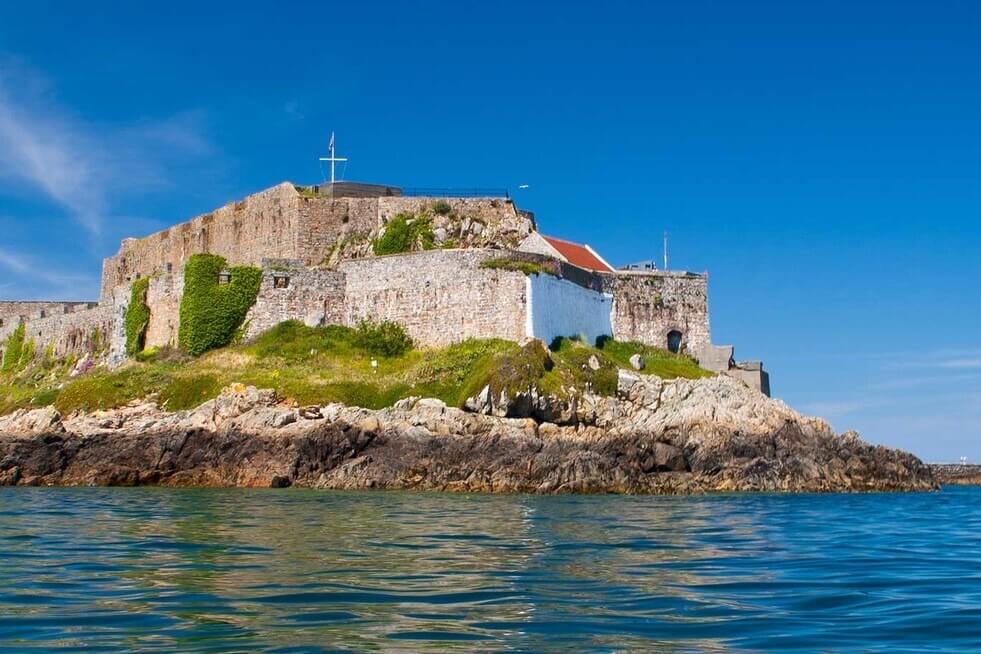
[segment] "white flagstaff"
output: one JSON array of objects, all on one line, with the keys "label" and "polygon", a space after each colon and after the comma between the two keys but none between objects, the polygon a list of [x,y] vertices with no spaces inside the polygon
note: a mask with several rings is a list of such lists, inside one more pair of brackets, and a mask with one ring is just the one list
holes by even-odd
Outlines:
[{"label": "white flagstaff", "polygon": [[330,161],[330,182],[332,186],[335,181],[335,162],[346,162],[348,158],[335,157],[335,136],[333,131],[331,135],[328,148],[328,157],[320,157],[320,161]]}]

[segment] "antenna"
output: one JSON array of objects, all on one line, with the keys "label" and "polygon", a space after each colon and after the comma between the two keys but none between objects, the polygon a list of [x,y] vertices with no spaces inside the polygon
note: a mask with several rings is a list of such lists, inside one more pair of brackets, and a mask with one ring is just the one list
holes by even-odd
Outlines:
[{"label": "antenna", "polygon": [[663,238],[663,251],[664,271],[668,271],[668,264],[669,260],[668,251],[668,232],[665,230]]}]

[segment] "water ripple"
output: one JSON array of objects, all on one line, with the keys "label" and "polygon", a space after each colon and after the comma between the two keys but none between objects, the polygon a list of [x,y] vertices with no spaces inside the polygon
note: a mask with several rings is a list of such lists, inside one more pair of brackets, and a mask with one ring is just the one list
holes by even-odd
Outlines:
[{"label": "water ripple", "polygon": [[737,495],[694,498],[473,496],[418,493],[139,489],[6,489],[0,489],[0,651],[173,652],[550,652],[579,651],[620,652],[846,652],[981,651],[981,489],[952,489],[933,494],[815,495]]}]

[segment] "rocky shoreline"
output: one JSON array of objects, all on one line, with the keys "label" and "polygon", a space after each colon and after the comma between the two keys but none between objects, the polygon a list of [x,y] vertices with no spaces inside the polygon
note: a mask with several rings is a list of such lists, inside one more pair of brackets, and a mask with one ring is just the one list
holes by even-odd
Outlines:
[{"label": "rocky shoreline", "polygon": [[468,401],[467,410],[449,408],[437,400],[412,398],[378,411],[343,406],[297,407],[279,402],[272,392],[237,386],[192,411],[166,412],[149,400],[114,410],[63,416],[50,407],[0,417],[0,485],[151,485],[225,487],[300,487],[340,489],[406,489],[476,492],[685,494],[724,491],[906,491],[938,488],[930,468],[909,453],[863,442],[853,431],[839,436],[821,419],[807,418],[731,378],[664,381],[656,377],[621,372],[616,397],[580,396],[565,402],[531,393],[493,398],[489,389]]}]

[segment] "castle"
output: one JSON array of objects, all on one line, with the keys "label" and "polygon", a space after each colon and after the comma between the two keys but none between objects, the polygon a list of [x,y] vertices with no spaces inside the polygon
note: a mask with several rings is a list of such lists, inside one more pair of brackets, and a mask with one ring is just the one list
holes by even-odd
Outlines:
[{"label": "castle", "polygon": [[[465,194],[404,192],[397,187],[339,182],[304,188],[286,182],[181,224],[140,239],[124,239],[117,254],[104,260],[99,302],[0,302],[0,349],[21,322],[38,351],[46,349],[57,356],[98,357],[115,367],[127,359],[124,321],[134,280],[149,278],[146,300],[150,315],[145,334],[146,347],[177,345],[185,262],[196,252],[222,255],[230,265],[252,265],[262,268],[261,288],[245,322],[245,338],[252,337],[285,320],[296,319],[310,325],[337,324],[354,326],[364,319],[398,321],[419,346],[442,346],[469,338],[500,338],[520,342],[534,337],[548,343],[558,336],[581,335],[591,341],[604,335],[692,354],[704,368],[737,377],[768,394],[770,380],[759,362],[735,363],[732,347],[711,344],[707,295],[708,274],[655,270],[653,265],[615,269],[590,247],[539,234],[533,214],[518,208],[506,193]],[[426,248],[379,256],[372,247],[394,218],[425,218],[430,228]]]}]

